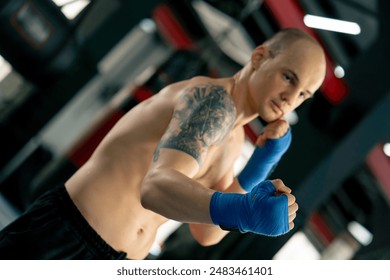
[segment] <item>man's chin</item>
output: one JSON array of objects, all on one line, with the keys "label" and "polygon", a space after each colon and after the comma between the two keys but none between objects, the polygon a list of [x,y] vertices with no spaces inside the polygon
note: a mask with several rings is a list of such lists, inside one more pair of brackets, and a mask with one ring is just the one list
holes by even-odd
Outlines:
[{"label": "man's chin", "polygon": [[268,124],[276,121],[280,119],[282,118],[280,117],[274,117],[266,116],[262,117],[264,116],[259,116],[260,120],[265,124]]},{"label": "man's chin", "polygon": [[264,119],[267,123],[271,123],[281,119],[284,119],[284,115],[282,114],[283,115],[275,114],[271,114],[269,115],[264,117]]}]

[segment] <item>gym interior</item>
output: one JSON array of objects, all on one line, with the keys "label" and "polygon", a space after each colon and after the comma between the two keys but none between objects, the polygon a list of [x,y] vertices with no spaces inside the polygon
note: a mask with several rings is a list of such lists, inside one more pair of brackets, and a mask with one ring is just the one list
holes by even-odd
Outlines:
[{"label": "gym interior", "polygon": [[[248,61],[252,49],[282,28],[295,27],[306,31],[319,41],[326,51],[327,69],[325,81],[314,97],[287,117],[294,133],[291,147],[272,174],[273,178],[280,178],[293,189],[299,204],[299,209],[293,230],[279,238],[231,232],[217,245],[202,248],[190,235],[187,225],[171,221],[162,227],[150,252],[151,259],[260,259],[269,260],[292,259],[390,259],[390,89],[387,82],[390,57],[390,2],[386,0],[321,0],[170,0],[164,1],[98,0],[0,0],[0,227],[4,227],[19,215],[44,191],[65,180],[83,165],[110,128],[131,108],[155,94],[166,85],[197,75],[222,77],[234,74]],[[249,158],[257,136],[265,124],[259,118],[245,126],[246,139],[245,150],[237,163],[238,169]],[[334,19],[323,27],[320,19]]]}]

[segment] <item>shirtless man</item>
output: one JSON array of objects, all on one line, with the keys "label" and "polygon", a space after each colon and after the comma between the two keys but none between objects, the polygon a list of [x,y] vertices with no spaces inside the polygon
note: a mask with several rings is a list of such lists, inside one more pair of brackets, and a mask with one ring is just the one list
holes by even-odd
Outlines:
[{"label": "shirtless man", "polygon": [[[262,162],[262,156],[249,161],[242,174],[242,179],[234,177],[233,164],[240,155],[244,139],[243,126],[259,116],[268,123],[257,142],[258,149],[263,156],[278,154],[276,162],[288,148],[290,131],[288,123],[282,118],[312,96],[322,83],[325,75],[325,59],[323,51],[319,44],[305,33],[294,29],[288,29],[278,33],[255,49],[248,64],[232,77],[217,79],[197,77],[167,86],[154,96],[138,105],[126,114],[105,137],[87,163],[78,170],[66,183],[40,198],[27,213],[0,232],[0,258],[44,259],[51,258],[57,259],[72,258],[77,259],[116,258],[142,259],[147,256],[159,226],[169,219],[190,224],[191,233],[198,242],[205,246],[219,242],[231,229],[275,236],[285,233],[292,229],[298,206],[289,188],[280,180],[263,181],[274,162]],[[262,147],[272,141],[281,142],[282,151],[265,151]]]}]

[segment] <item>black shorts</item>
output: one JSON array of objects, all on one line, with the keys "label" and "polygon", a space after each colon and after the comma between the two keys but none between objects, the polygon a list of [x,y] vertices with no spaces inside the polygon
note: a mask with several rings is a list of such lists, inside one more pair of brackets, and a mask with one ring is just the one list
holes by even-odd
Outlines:
[{"label": "black shorts", "polygon": [[40,197],[26,212],[0,232],[0,259],[17,260],[15,259],[32,260],[38,260],[55,259],[57,260],[70,259],[82,260],[87,259],[126,259],[126,254],[122,252],[118,252],[105,242],[87,222],[72,201],[64,186],[62,185],[49,191]]}]

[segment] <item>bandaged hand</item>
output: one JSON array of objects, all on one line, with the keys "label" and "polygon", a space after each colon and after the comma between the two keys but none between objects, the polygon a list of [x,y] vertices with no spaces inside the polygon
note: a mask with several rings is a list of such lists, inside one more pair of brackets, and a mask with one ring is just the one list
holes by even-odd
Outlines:
[{"label": "bandaged hand", "polygon": [[214,224],[219,225],[222,229],[229,230],[238,230],[243,233],[248,232],[269,236],[276,236],[284,234],[294,227],[293,219],[295,219],[298,206],[289,188],[285,186],[281,180],[266,180],[255,186],[251,192],[244,194],[240,194],[216,192],[213,195],[210,202],[210,215]]},{"label": "bandaged hand", "polygon": [[254,187],[267,178],[274,169],[291,144],[291,137],[292,139],[291,130],[288,124],[285,120],[278,120],[269,124],[264,128],[264,132],[259,136],[256,142],[256,146],[254,151],[244,168],[240,173],[237,178],[240,185],[247,192],[251,191]]}]

